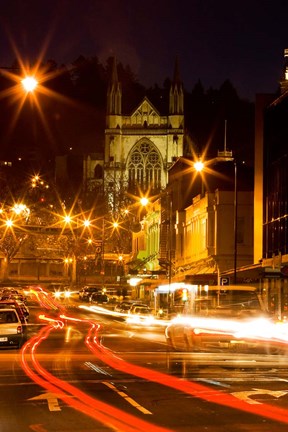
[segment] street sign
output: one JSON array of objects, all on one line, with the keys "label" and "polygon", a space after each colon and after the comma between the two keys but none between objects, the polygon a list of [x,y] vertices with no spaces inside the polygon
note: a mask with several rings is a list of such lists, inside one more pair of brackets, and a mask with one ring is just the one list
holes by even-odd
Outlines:
[{"label": "street sign", "polygon": [[100,241],[95,241],[95,250],[96,254],[101,254],[102,252],[102,243],[104,242]]},{"label": "street sign", "polygon": [[225,286],[230,285],[230,278],[228,277],[220,277],[220,284],[221,286]]}]

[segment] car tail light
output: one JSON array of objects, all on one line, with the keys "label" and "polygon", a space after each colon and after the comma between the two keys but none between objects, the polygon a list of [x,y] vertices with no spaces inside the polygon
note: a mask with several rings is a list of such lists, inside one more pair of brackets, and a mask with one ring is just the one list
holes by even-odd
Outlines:
[{"label": "car tail light", "polygon": [[20,325],[18,326],[17,327],[17,334],[21,334],[22,332],[22,326]]}]

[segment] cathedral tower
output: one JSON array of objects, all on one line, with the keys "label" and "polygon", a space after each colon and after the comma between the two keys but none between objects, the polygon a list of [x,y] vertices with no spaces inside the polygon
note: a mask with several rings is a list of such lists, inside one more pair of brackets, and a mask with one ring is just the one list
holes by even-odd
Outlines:
[{"label": "cathedral tower", "polygon": [[114,60],[112,75],[107,94],[107,109],[105,139],[104,184],[104,188],[110,197],[114,211],[118,208],[116,201],[121,191],[127,191],[135,195],[139,195],[148,191],[152,194],[158,193],[165,188],[168,181],[168,170],[177,159],[183,155],[184,119],[184,102],[183,87],[180,79],[178,61],[176,60],[173,80],[170,87],[168,115],[163,115],[155,105],[145,96],[131,113],[122,113],[121,105],[122,91],[117,72],[116,61]]}]

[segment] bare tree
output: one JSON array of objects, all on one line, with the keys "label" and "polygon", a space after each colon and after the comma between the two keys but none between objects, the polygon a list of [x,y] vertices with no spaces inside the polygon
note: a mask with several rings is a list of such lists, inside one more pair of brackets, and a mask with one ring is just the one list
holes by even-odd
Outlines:
[{"label": "bare tree", "polygon": [[8,279],[10,263],[29,236],[26,232],[6,231],[8,232],[4,233],[0,240],[0,251],[3,253],[4,257],[2,269],[2,276],[3,280]]}]

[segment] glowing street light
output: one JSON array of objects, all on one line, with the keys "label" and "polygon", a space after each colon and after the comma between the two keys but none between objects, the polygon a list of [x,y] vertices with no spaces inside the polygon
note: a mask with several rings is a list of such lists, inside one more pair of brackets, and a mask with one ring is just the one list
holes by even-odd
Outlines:
[{"label": "glowing street light", "polygon": [[150,200],[146,197],[142,197],[140,200],[141,205],[144,207],[148,205],[149,201]]},{"label": "glowing street light", "polygon": [[85,227],[89,227],[91,223],[90,224],[90,220],[87,219],[83,221],[83,226]]},{"label": "glowing street light", "polygon": [[201,172],[202,171],[204,167],[204,163],[200,160],[199,160],[194,163],[194,167],[197,172]]},{"label": "glowing street light", "polygon": [[11,210],[17,215],[23,214],[27,216],[28,215],[30,214],[30,210],[25,204],[21,204],[22,203],[18,204],[14,204],[14,205]]},{"label": "glowing street light", "polygon": [[13,225],[13,221],[10,219],[8,219],[8,221],[7,219],[5,223],[8,228],[12,227]]},{"label": "glowing street light", "polygon": [[73,261],[74,260],[70,257],[68,257],[64,259],[65,264],[71,264]]},{"label": "glowing street light", "polygon": [[204,170],[205,166],[201,159],[199,159],[193,163],[193,166],[195,170],[201,177],[201,196],[204,196],[204,184],[203,180]]},{"label": "glowing street light", "polygon": [[27,93],[29,93],[33,92],[36,88],[38,84],[38,82],[34,77],[30,76],[26,76],[21,82],[24,89]]},{"label": "glowing street light", "polygon": [[70,216],[69,215],[65,215],[64,217],[64,221],[66,224],[70,224],[72,220]]}]

